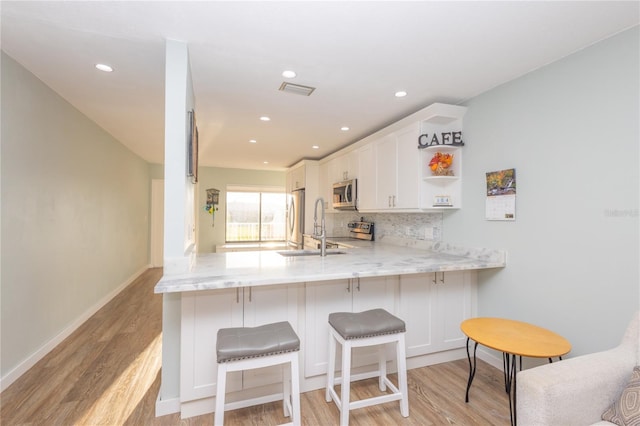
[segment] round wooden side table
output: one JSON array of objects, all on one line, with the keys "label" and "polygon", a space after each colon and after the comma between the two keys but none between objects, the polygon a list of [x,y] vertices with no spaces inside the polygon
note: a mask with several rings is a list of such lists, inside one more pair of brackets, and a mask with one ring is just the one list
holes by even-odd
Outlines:
[{"label": "round wooden side table", "polygon": [[[550,363],[555,356],[561,358],[571,350],[571,344],[563,337],[547,329],[524,322],[499,318],[482,317],[465,320],[461,325],[461,329],[467,337],[467,353],[470,369],[465,398],[465,402],[469,402],[469,392],[476,370],[476,351],[479,344],[503,353],[503,363],[505,382],[505,390],[509,395],[511,425],[517,426],[516,411],[516,357],[520,357],[520,370],[522,366],[522,357],[548,358]],[[475,342],[473,353],[473,362],[470,354],[469,345],[470,339]]]}]

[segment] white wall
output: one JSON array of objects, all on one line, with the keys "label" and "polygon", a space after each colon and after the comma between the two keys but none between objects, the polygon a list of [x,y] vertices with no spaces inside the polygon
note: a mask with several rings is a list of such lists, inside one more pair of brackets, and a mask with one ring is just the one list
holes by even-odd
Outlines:
[{"label": "white wall", "polygon": [[[636,27],[472,99],[466,104],[469,108],[464,120],[464,209],[444,216],[445,240],[466,245],[508,249],[508,260],[506,269],[479,273],[479,315],[505,317],[532,322],[560,333],[572,342],[574,356],[616,346],[633,312],[639,307],[639,112],[639,31]],[[516,222],[485,221],[485,172],[515,168],[517,177]]]},{"label": "white wall", "polygon": [[1,189],[2,193],[1,324],[1,365],[2,387],[8,385],[132,279],[147,267],[149,252],[149,166],[3,52],[2,57],[2,106]]},{"label": "white wall", "polygon": [[194,200],[195,186],[186,174],[188,111],[194,108],[195,102],[192,85],[187,44],[179,41],[167,40],[166,45],[165,96],[165,164],[164,170],[165,184],[165,201],[164,264],[165,272],[170,271],[174,268],[181,270],[188,268],[188,258],[195,248]]},{"label": "white wall", "polygon": [[[188,111],[194,108],[195,100],[193,91],[187,43],[167,39],[166,46],[165,83],[165,108],[164,219],[164,273],[171,273],[187,270],[195,254],[195,186],[186,175]],[[180,293],[165,293],[163,297],[163,343],[162,352],[163,362],[159,400],[156,409],[157,416],[172,411],[170,407],[179,396],[180,362],[180,334],[181,300]]]}]

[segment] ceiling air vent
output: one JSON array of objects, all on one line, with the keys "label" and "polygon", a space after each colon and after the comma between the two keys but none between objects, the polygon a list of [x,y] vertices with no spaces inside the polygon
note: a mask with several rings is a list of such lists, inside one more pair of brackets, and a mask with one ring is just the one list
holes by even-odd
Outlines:
[{"label": "ceiling air vent", "polygon": [[307,96],[311,95],[316,88],[312,87],[284,82],[283,82],[279,88],[279,90],[285,92],[300,95]]}]

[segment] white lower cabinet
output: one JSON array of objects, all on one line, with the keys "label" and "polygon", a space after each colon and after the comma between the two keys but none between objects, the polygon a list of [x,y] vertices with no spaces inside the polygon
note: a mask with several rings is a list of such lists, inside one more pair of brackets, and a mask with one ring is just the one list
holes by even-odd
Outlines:
[{"label": "white lower cabinet", "polygon": [[[406,275],[348,279],[233,289],[186,292],[182,294],[181,315],[180,401],[182,418],[209,413],[214,410],[217,366],[215,348],[218,329],[227,327],[256,326],[277,321],[289,321],[300,337],[302,348],[301,354],[302,385],[308,390],[323,387],[321,375],[326,374],[328,355],[328,315],[333,312],[358,312],[381,307],[406,321],[407,358],[416,357],[465,347],[466,340],[460,329],[460,322],[476,314],[476,271],[455,271]],[[242,391],[244,396],[261,397],[265,390],[277,393],[282,379],[281,366],[231,373],[227,379],[227,393]],[[355,348],[352,358],[352,367],[356,368],[377,363],[377,357],[374,348]],[[429,364],[429,359],[415,358],[420,366]],[[453,353],[441,359],[457,359]]]},{"label": "white lower cabinet", "polygon": [[[395,314],[397,287],[398,280],[397,276],[342,280],[313,282],[305,284],[305,344],[304,377],[310,377],[325,374],[327,370],[328,350],[328,315],[333,312],[359,312],[371,309],[382,308]],[[362,350],[353,353],[352,362],[353,367],[372,364],[376,362],[375,352],[367,348],[357,348]]]},{"label": "white lower cabinet", "polygon": [[[217,368],[216,353],[216,339],[218,329],[229,327],[256,326],[279,321],[289,321],[296,331],[298,326],[297,316],[298,308],[298,285],[278,285],[235,289],[187,292],[182,294],[180,398],[182,403],[215,396]],[[281,366],[230,373],[227,379],[227,393],[274,383],[281,383]]]},{"label": "white lower cabinet", "polygon": [[466,338],[460,329],[461,322],[475,315],[477,292],[475,271],[453,271],[400,276],[399,295],[399,308],[398,315],[406,321],[407,325],[406,342],[408,358],[446,350],[464,347]]}]

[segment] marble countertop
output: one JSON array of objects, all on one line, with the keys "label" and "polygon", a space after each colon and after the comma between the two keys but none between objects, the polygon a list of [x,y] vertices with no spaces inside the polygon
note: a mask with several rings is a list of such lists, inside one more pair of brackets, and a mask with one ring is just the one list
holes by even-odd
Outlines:
[{"label": "marble countertop", "polygon": [[283,256],[276,251],[256,251],[200,254],[195,257],[189,270],[181,273],[165,274],[155,288],[155,293],[167,293],[223,289],[231,288],[318,281],[445,271],[474,270],[506,267],[506,255],[504,251],[480,248],[470,248],[458,247],[441,242],[426,243],[390,241],[378,241],[350,249],[338,249],[345,254],[332,254],[322,257],[318,255],[310,256]]}]

